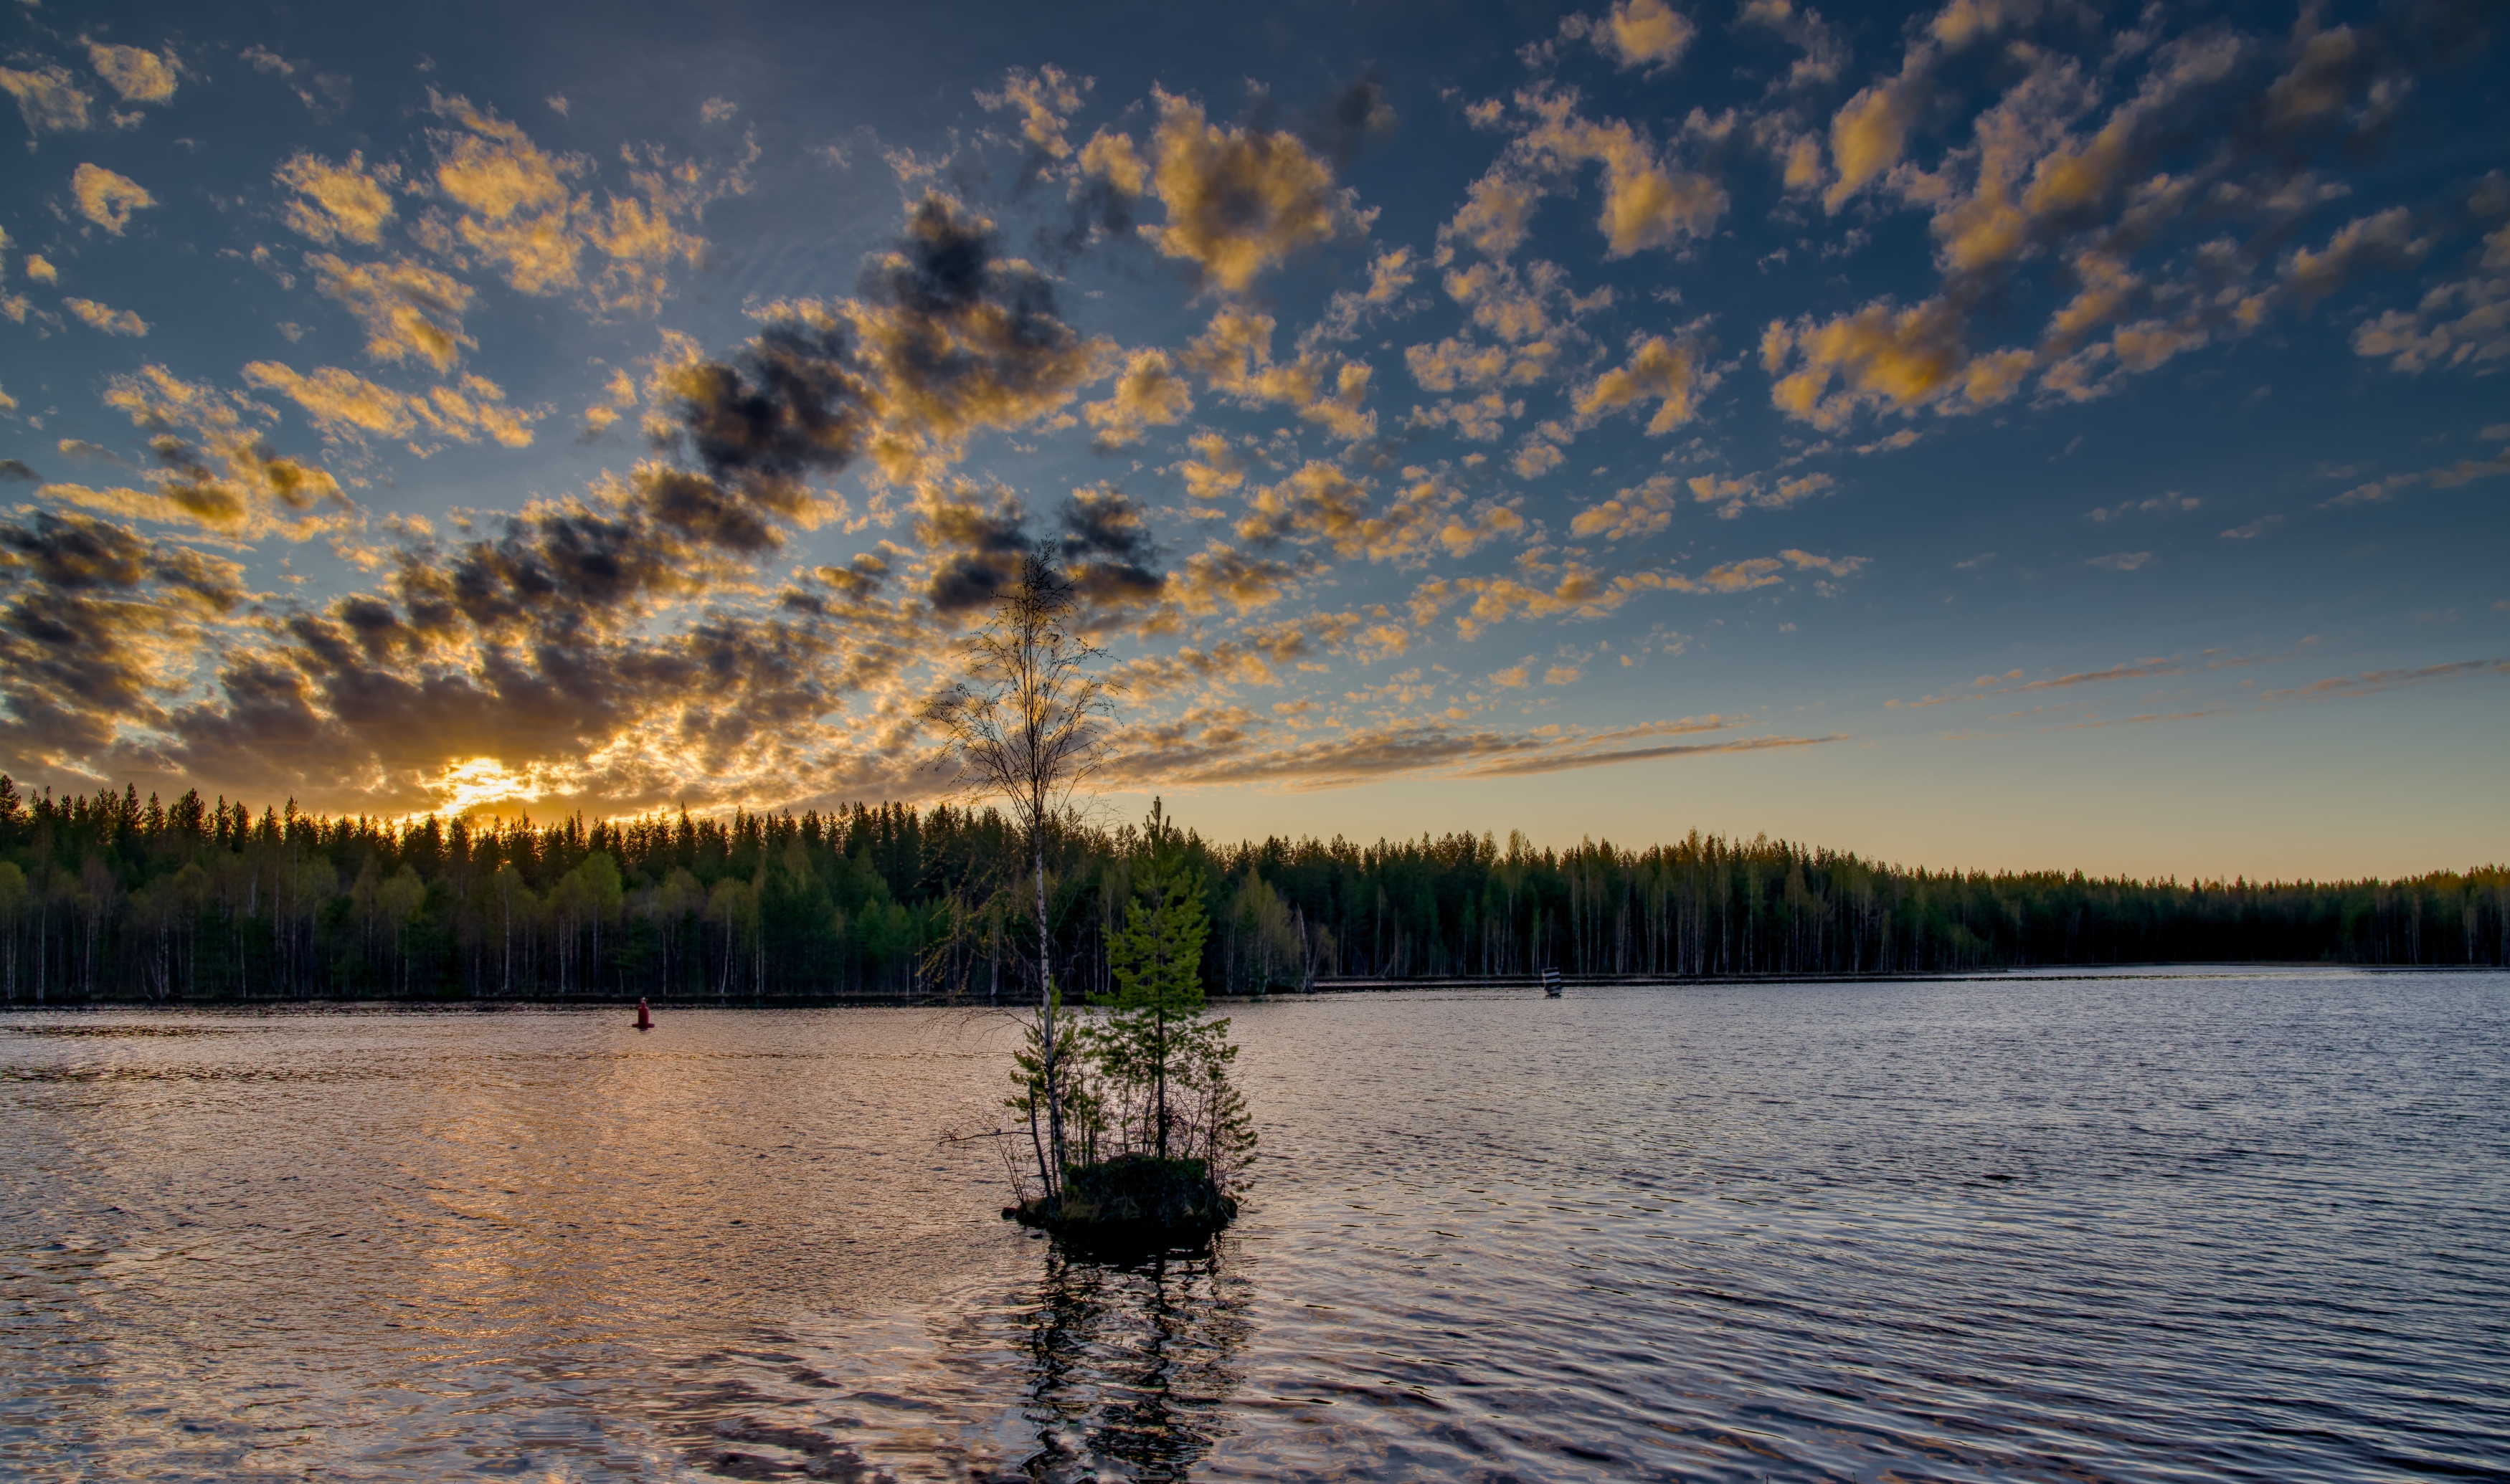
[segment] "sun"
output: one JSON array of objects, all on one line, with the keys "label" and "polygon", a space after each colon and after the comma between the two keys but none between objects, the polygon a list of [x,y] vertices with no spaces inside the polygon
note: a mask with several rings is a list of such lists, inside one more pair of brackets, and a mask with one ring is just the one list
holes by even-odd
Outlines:
[{"label": "sun", "polygon": [[532,776],[512,769],[500,760],[482,756],[452,763],[425,787],[441,797],[440,810],[461,817],[492,804],[526,803],[540,797],[541,792]]}]

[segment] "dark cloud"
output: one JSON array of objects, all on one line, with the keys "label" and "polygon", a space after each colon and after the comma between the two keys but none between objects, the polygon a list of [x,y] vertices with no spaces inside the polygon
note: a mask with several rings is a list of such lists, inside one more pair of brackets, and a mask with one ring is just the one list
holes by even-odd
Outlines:
[{"label": "dark cloud", "polygon": [[1109,606],[1147,601],[1160,596],[1166,577],[1156,569],[1159,554],[1143,510],[1123,492],[1109,489],[1078,491],[1061,513],[1058,550],[1078,589],[1093,604]]},{"label": "dark cloud", "polygon": [[989,509],[970,501],[934,501],[918,522],[918,534],[938,558],[927,595],[934,611],[955,614],[991,604],[1004,586],[1015,578],[1022,558],[1034,548],[1025,527],[1026,513],[1015,499],[1003,494]]},{"label": "dark cloud", "polygon": [[1330,156],[1337,167],[1347,167],[1367,146],[1391,131],[1399,121],[1373,67],[1354,81],[1338,89],[1303,130],[1314,147]]},{"label": "dark cloud", "polygon": [[870,422],[861,380],[852,365],[852,340],[845,327],[787,320],[771,325],[730,362],[702,362],[679,371],[673,378],[674,410],[694,453],[711,477],[747,488],[784,484],[808,474],[835,472],[851,463],[859,451]]},{"label": "dark cloud", "polygon": [[160,674],[165,655],[195,652],[201,623],[232,611],[243,601],[234,567],[182,546],[148,540],[123,526],[84,516],[40,512],[0,529],[0,696],[8,703],[0,740],[21,770],[92,757],[109,745],[124,721],[151,722],[161,714],[155,696],[174,676]]},{"label": "dark cloud", "polygon": [[0,461],[0,481],[35,483],[40,482],[41,475],[23,461],[12,458]]},{"label": "dark cloud", "polygon": [[849,307],[878,404],[884,469],[904,476],[928,451],[953,448],[978,428],[1015,427],[1056,410],[1099,374],[1100,350],[1060,319],[1052,284],[1030,264],[1002,254],[992,224],[937,192],[917,203],[899,244],[865,269],[859,305]]}]

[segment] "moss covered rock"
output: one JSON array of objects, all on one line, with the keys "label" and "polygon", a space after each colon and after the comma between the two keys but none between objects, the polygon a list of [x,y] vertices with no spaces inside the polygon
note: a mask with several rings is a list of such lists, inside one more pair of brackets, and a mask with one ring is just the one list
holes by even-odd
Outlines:
[{"label": "moss covered rock", "polygon": [[1044,1229],[1074,1243],[1098,1247],[1151,1249],[1200,1244],[1235,1219],[1238,1204],[1219,1189],[1202,1161],[1129,1156],[1067,1169],[1060,1198],[1032,1200],[1005,1212],[1023,1225]]}]

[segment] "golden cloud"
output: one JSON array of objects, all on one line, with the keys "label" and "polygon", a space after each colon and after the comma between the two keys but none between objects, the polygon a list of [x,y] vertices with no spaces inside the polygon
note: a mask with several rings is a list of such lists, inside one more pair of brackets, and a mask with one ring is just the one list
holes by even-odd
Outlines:
[{"label": "golden cloud", "polygon": [[1350,192],[1335,188],[1330,168],[1290,133],[1209,125],[1199,105],[1163,92],[1156,94],[1161,117],[1153,139],[1153,189],[1166,208],[1166,224],[1143,230],[1163,254],[1193,262],[1226,292],[1242,294],[1262,272],[1297,251],[1364,226]]},{"label": "golden cloud", "polygon": [[1652,436],[1668,433],[1694,416],[1697,392],[1716,384],[1715,374],[1703,370],[1692,346],[1672,344],[1661,337],[1647,337],[1634,346],[1624,365],[1607,370],[1578,395],[1574,406],[1581,423],[1590,425],[1605,415],[1653,398],[1658,405],[1646,429]]},{"label": "golden cloud", "polygon": [[105,168],[84,163],[79,166],[73,177],[73,193],[83,216],[114,235],[121,236],[133,211],[158,204],[152,195],[133,181]]},{"label": "golden cloud", "polygon": [[[628,156],[634,194],[608,193],[600,205],[568,182],[592,171],[592,162],[581,156],[551,154],[535,145],[518,126],[473,107],[465,98],[432,94],[435,111],[460,127],[437,131],[435,186],[462,214],[449,225],[431,216],[418,231],[431,249],[449,253],[465,245],[495,266],[513,289],[536,295],[582,288],[599,309],[657,313],[673,266],[693,265],[703,256],[706,242],[679,223],[700,213],[709,192],[695,163],[671,166],[654,151]],[[602,269],[588,278],[584,260],[596,254]]]},{"label": "golden cloud", "polygon": [[1311,351],[1292,362],[1276,364],[1270,350],[1275,322],[1272,316],[1224,307],[1180,355],[1183,365],[1204,376],[1211,389],[1245,406],[1283,402],[1343,439],[1355,441],[1375,435],[1375,414],[1361,411],[1370,381],[1370,369],[1365,363],[1344,360],[1337,366],[1332,357]]},{"label": "golden cloud", "polygon": [[440,373],[450,370],[465,347],[475,349],[476,341],[463,333],[462,317],[471,306],[475,291],[449,276],[404,257],[389,264],[353,265],[330,253],[309,255],[306,263],[316,271],[321,291],[348,309],[367,333],[366,353],[377,361],[422,360]]},{"label": "golden cloud", "polygon": [[1092,85],[1089,79],[1075,80],[1059,69],[1048,64],[1032,73],[1020,68],[1009,69],[1001,93],[977,93],[977,100],[988,109],[1017,111],[1021,116],[1023,137],[1030,146],[1055,161],[1067,159],[1073,151],[1063,131],[1071,114],[1081,106],[1083,92]]},{"label": "golden cloud", "polygon": [[129,311],[117,311],[97,302],[82,298],[68,298],[63,301],[64,307],[85,323],[102,332],[119,336],[144,337],[151,328],[136,313]]},{"label": "golden cloud", "polygon": [[1574,95],[1532,93],[1519,94],[1519,103],[1537,117],[1514,147],[1538,167],[1563,173],[1587,164],[1601,164],[1605,174],[1605,203],[1598,224],[1606,239],[1608,257],[1618,258],[1707,235],[1727,208],[1730,200],[1722,186],[1708,174],[1663,164],[1630,125],[1622,121],[1588,122],[1576,115]]},{"label": "golden cloud", "polygon": [[315,156],[301,152],[283,164],[275,173],[277,181],[306,199],[287,203],[283,213],[288,225],[300,234],[326,244],[340,239],[370,245],[378,243],[383,227],[397,209],[386,187],[398,177],[398,166],[382,165],[371,177],[366,171],[361,154],[354,151],[345,165],[335,166]]},{"label": "golden cloud", "polygon": [[1191,390],[1166,352],[1155,349],[1137,352],[1129,358],[1108,400],[1085,405],[1082,410],[1085,420],[1098,430],[1095,441],[1102,450],[1137,443],[1148,427],[1175,425],[1194,409]]},{"label": "golden cloud", "polygon": [[77,88],[69,72],[56,64],[35,72],[0,68],[0,87],[13,96],[30,132],[84,130],[91,127],[89,112],[92,96]]},{"label": "golden cloud", "polygon": [[1697,32],[1693,22],[1659,0],[1624,0],[1614,5],[1605,20],[1594,28],[1597,46],[1617,58],[1621,67],[1663,67],[1677,60]]},{"label": "golden cloud", "polygon": [[[504,390],[481,376],[466,375],[456,384],[437,387],[424,395],[399,392],[336,367],[319,367],[305,376],[279,362],[256,361],[245,366],[245,378],[251,385],[285,396],[296,403],[327,437],[357,441],[368,435],[406,439],[422,432],[469,444],[487,439],[508,447],[527,447],[534,438],[529,425],[538,415],[508,407]],[[414,452],[428,451],[412,442]]]},{"label": "golden cloud", "polygon": [[153,435],[150,446],[162,466],[150,475],[161,505],[146,513],[150,519],[193,521],[230,536],[248,539],[275,532],[301,540],[331,525],[319,509],[325,504],[348,508],[339,484],[326,470],[273,452],[265,436],[247,422],[247,415],[268,419],[275,414],[236,394],[175,377],[162,366],[151,365],[110,379],[102,400]]},{"label": "golden cloud", "polygon": [[89,41],[88,48],[92,66],[127,102],[165,103],[171,99],[176,90],[177,69],[169,57],[143,49]]}]

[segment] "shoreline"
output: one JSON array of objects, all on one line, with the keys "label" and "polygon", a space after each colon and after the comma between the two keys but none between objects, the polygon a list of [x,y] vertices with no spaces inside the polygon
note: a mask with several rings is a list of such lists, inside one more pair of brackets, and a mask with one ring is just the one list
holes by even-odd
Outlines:
[{"label": "shoreline", "polygon": [[[1797,974],[1683,977],[1640,976],[1562,976],[1566,989],[1729,987],[1750,985],[1948,983],[1999,981],[2038,983],[2144,978],[2189,980],[2244,978],[2262,974],[2305,972],[2377,976],[2406,974],[2471,974],[2510,972],[2491,965],[2348,964],[2320,961],[2157,962],[2034,966],[1927,973]],[[0,1016],[27,1013],[92,1011],[343,1011],[474,1013],[632,1011],[641,996],[568,999],[337,997],[184,999],[95,998],[0,1004]],[[782,997],[738,1000],[657,1000],[642,995],[656,1012],[831,1009],[913,1009],[1021,1014],[1032,1008],[1022,1000],[987,1001],[894,995]],[[1541,998],[1542,982],[1532,977],[1319,980],[1312,987],[1251,995],[1210,996],[1214,1004],[1253,1005],[1276,1001],[1405,992],[1515,992]]]}]

